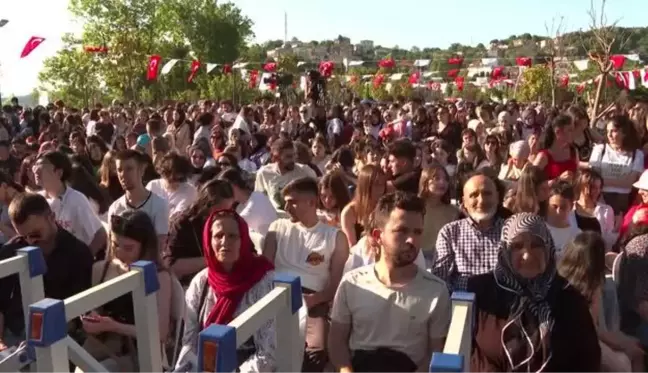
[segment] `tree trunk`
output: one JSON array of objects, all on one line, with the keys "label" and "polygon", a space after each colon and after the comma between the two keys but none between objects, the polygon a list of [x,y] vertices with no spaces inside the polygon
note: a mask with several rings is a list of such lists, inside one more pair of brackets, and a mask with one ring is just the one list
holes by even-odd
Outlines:
[{"label": "tree trunk", "polygon": [[598,77],[600,77],[595,96],[591,113],[590,122],[590,127],[594,128],[596,126],[598,111],[599,102],[600,100],[604,85],[607,83],[607,73],[603,73]]}]

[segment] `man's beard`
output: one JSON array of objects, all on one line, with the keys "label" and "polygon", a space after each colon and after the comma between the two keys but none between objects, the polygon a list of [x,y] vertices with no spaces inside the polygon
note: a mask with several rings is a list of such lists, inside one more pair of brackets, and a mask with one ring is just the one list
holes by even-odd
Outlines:
[{"label": "man's beard", "polygon": [[496,213],[497,209],[495,208],[491,208],[490,210],[485,212],[479,211],[468,212],[468,215],[476,222],[480,223],[492,219]]},{"label": "man's beard", "polygon": [[286,171],[293,171],[295,168],[295,163],[293,162],[289,163],[287,163],[282,165],[282,168]]},{"label": "man's beard", "polygon": [[401,251],[397,252],[396,254],[392,256],[392,263],[395,267],[399,267],[399,268],[407,266],[413,263],[417,259],[419,249],[415,248],[412,244],[407,244],[409,250]]}]

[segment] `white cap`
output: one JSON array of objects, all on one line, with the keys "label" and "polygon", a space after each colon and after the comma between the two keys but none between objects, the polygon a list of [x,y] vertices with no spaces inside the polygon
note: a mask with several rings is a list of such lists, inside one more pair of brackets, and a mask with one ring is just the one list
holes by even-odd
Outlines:
[{"label": "white cap", "polygon": [[641,175],[638,181],[633,184],[633,188],[634,187],[638,189],[648,190],[648,170],[645,170]]}]

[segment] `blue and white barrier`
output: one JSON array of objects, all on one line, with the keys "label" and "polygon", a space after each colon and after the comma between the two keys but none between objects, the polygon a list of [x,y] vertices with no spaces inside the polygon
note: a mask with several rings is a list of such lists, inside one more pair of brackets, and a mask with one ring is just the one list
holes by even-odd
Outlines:
[{"label": "blue and white barrier", "polygon": [[132,293],[135,322],[139,367],[141,372],[162,372],[161,345],[159,334],[158,313],[156,294],[159,288],[156,265],[148,261],[140,261],[131,265],[131,271],[64,300],[44,299],[29,306],[28,333],[28,344],[35,349],[37,372],[69,372],[69,357],[73,363],[86,372],[107,372],[105,368],[72,339],[68,335],[68,322],[77,318],[127,293]]},{"label": "blue and white barrier", "polygon": [[473,326],[474,315],[473,306],[475,299],[475,293],[459,292],[454,292],[451,297],[452,305],[452,312],[451,321],[445,345],[442,353],[433,353],[430,365],[430,372],[463,372],[468,370],[472,346]]},{"label": "blue and white barrier", "polygon": [[[22,306],[25,319],[25,327],[27,331],[29,305],[44,298],[43,276],[46,272],[46,263],[41,249],[37,247],[28,247],[17,250],[17,256],[0,261],[0,278],[3,278],[18,274],[22,301]],[[16,350],[0,362],[0,371],[7,372],[14,372],[29,361],[26,349]]]},{"label": "blue and white barrier", "polygon": [[282,273],[275,275],[275,288],[269,293],[227,325],[212,325],[199,333],[198,350],[198,372],[232,372],[238,368],[238,363],[236,350],[252,336],[262,326],[269,320],[275,319],[277,335],[275,355],[276,371],[281,372],[294,372],[301,371],[301,363],[303,358],[304,346],[303,340],[300,336],[298,312],[302,306],[302,299],[301,282],[298,276]]}]

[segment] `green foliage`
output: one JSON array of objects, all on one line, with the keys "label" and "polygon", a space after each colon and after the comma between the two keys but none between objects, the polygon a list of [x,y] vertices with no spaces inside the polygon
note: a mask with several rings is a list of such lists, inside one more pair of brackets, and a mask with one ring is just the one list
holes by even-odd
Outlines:
[{"label": "green foliage", "polygon": [[520,83],[517,92],[517,99],[527,102],[532,101],[551,101],[551,80],[552,78],[550,69],[543,65],[537,65],[532,67],[525,69],[522,75]]},{"label": "green foliage", "polygon": [[[211,0],[70,0],[70,12],[84,24],[82,38],[76,41],[69,34],[64,41],[66,47],[54,56],[46,60],[40,77],[41,87],[50,93],[50,97],[61,98],[72,105],[85,106],[100,98],[115,98],[159,102],[166,97],[181,98],[198,97],[210,90],[199,89],[197,83],[187,83],[188,69],[191,60],[197,59],[204,63],[230,63],[241,57],[242,53],[264,53],[262,48],[245,47],[252,35],[252,22],[231,3],[217,4]],[[146,80],[146,68],[151,54],[158,54],[167,59],[174,58],[181,59],[171,73],[152,82]],[[105,54],[91,54],[78,49],[83,45],[106,45],[109,51]],[[206,72],[202,66],[196,81]],[[216,70],[209,75],[218,74]]]}]

